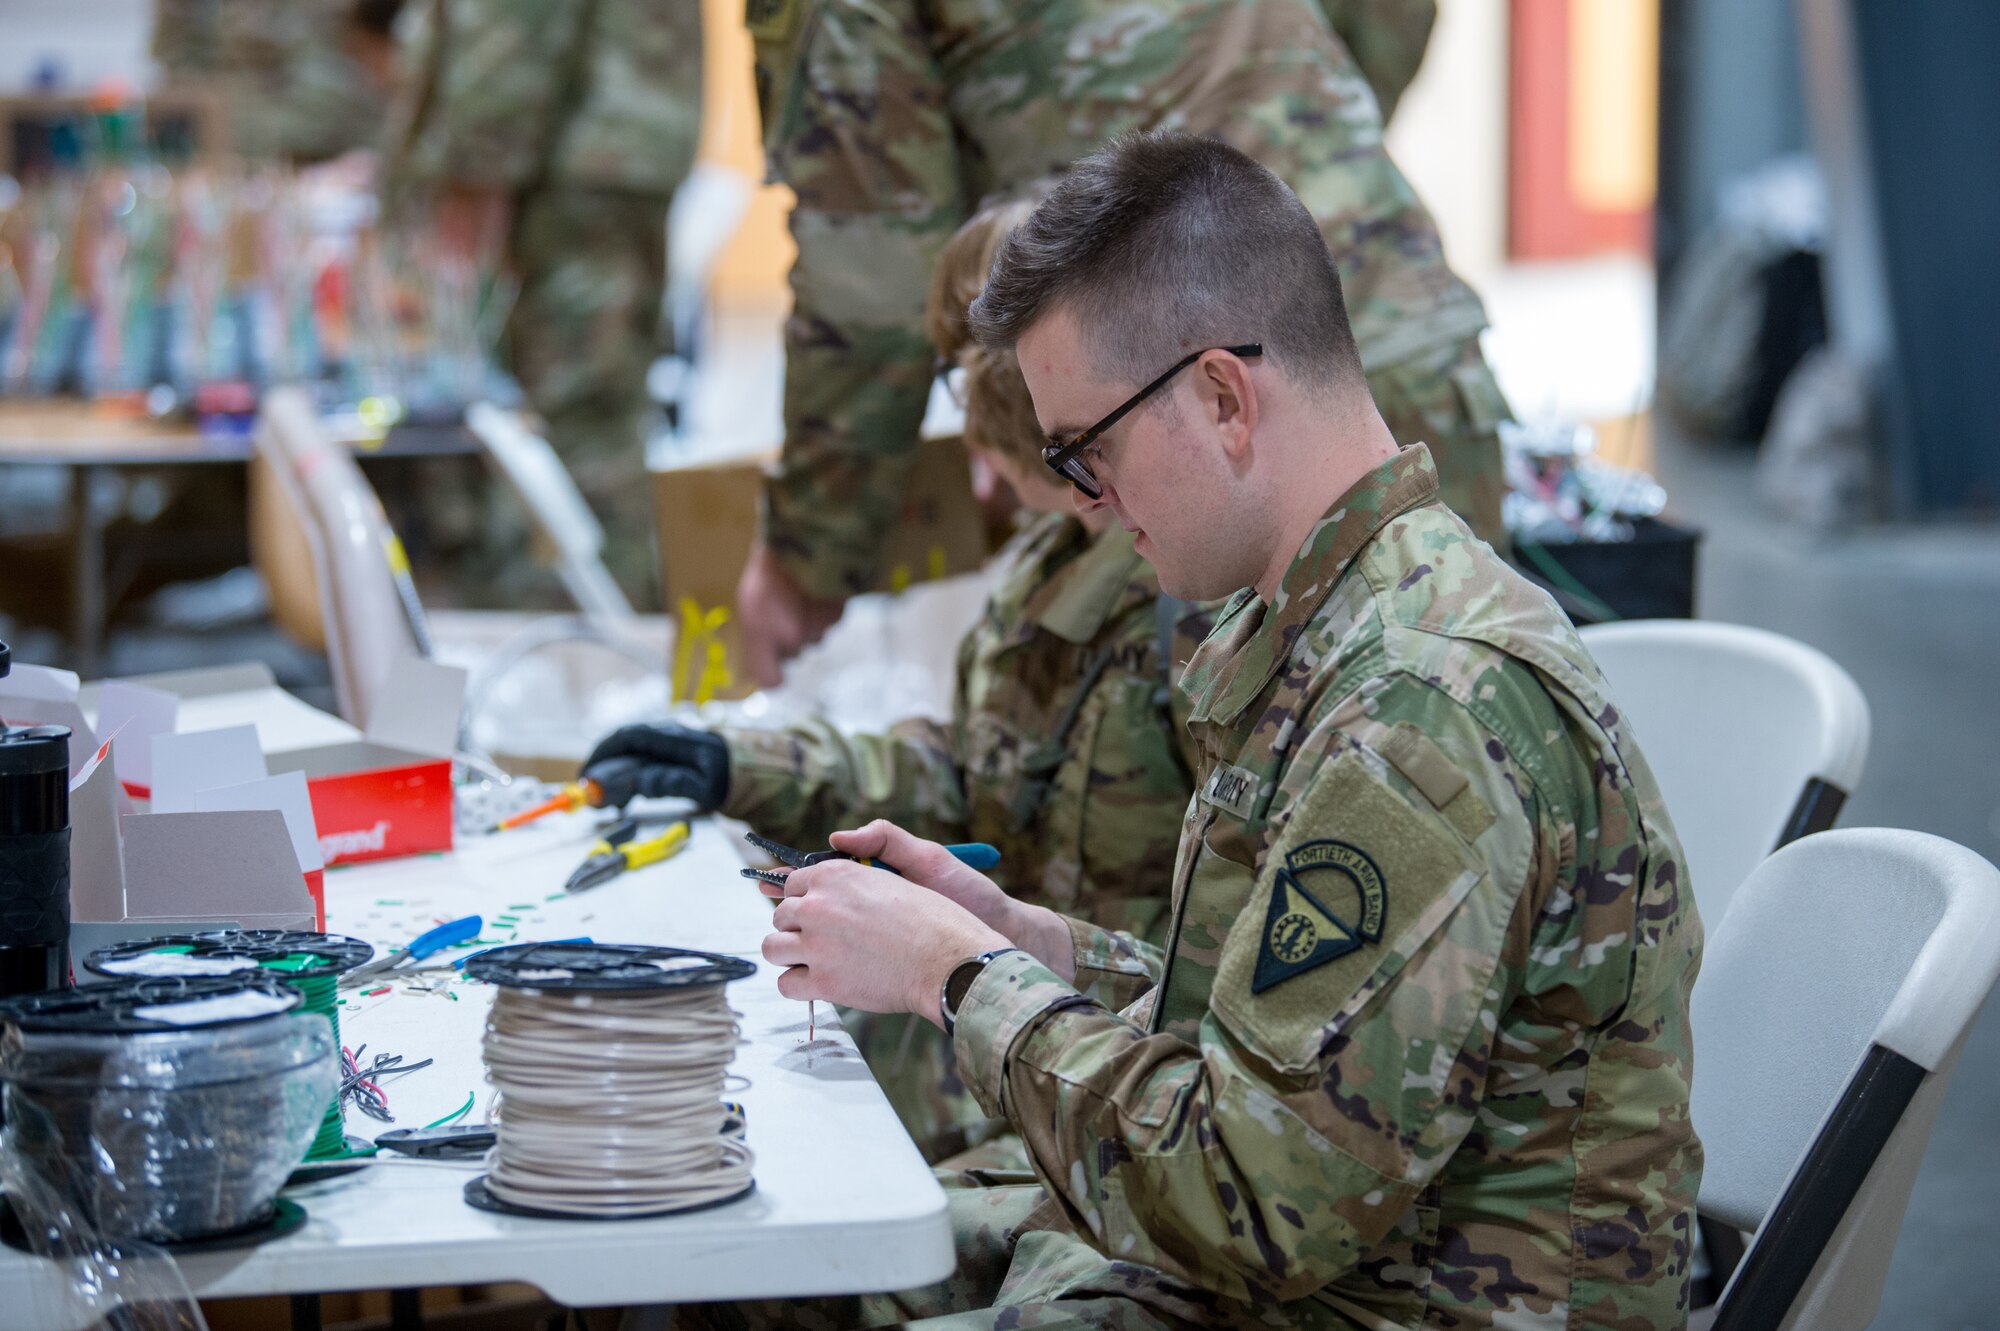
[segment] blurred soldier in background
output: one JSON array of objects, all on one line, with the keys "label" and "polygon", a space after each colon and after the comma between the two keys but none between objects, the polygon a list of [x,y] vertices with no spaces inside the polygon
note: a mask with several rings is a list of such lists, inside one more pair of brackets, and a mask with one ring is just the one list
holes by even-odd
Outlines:
[{"label": "blurred soldier in background", "polygon": [[151,52],[172,87],[211,91],[220,99],[232,149],[251,159],[311,162],[374,145],[381,130],[386,92],[377,51],[384,43],[401,0],[157,0]]},{"label": "blurred soldier in background", "polygon": [[[702,49],[699,0],[583,0],[565,5],[532,0],[428,0],[407,29],[402,96],[386,142],[384,198],[398,219],[433,214],[447,232],[496,244],[520,290],[506,329],[505,361],[606,532],[605,561],[637,608],[659,607],[651,489],[645,482],[644,443],[651,415],[645,374],[664,347],[661,307],[666,271],[666,220],[672,195],[693,164],[700,106]],[[487,542],[501,588],[519,565],[518,542]]]},{"label": "blurred soldier in background", "polygon": [[[1445,499],[1485,540],[1504,544],[1499,507],[1504,486],[1496,426],[1508,410],[1478,347],[1485,316],[1477,296],[1446,267],[1434,222],[1383,150],[1377,99],[1354,56],[1312,0],[1252,0],[1227,6],[1174,0],[1139,9],[1111,0],[1063,0],[1025,12],[1000,0],[882,0],[752,0],[750,15],[771,171],[798,195],[790,223],[799,248],[787,334],[786,437],[779,470],[767,487],[763,529],[738,588],[748,674],[774,684],[781,662],[837,619],[843,599],[868,586],[907,477],[930,382],[930,350],[922,332],[924,284],[938,250],[976,199],[1056,173],[1118,131],[1162,126],[1218,137],[1244,150],[1289,181],[1315,215],[1339,266],[1374,397],[1398,440],[1429,443]],[[1358,34],[1378,4],[1333,5]]]}]

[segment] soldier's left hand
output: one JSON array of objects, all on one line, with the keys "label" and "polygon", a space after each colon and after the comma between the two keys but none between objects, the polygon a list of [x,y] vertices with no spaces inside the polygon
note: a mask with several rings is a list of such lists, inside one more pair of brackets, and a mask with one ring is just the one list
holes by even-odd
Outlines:
[{"label": "soldier's left hand", "polygon": [[796,1000],[821,999],[871,1012],[913,1012],[939,1023],[941,987],[952,968],[963,959],[1010,944],[1008,939],[946,896],[888,872],[852,861],[829,861],[787,874],[784,897],[772,915],[776,931],[766,937],[761,951],[768,962],[789,968],[778,978],[781,993]]}]

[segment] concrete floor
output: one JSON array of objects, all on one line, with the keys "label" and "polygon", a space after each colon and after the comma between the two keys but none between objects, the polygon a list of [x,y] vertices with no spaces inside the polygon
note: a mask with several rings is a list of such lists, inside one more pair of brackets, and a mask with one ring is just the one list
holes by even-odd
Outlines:
[{"label": "concrete floor", "polygon": [[[1872,706],[1873,737],[1864,781],[1843,813],[1841,826],[1902,826],[1948,837],[2000,863],[2000,527],[1879,528],[1821,541],[1771,526],[1754,505],[1749,453],[1695,448],[1662,438],[1656,467],[1678,514],[1707,529],[1699,566],[1698,611],[1701,617],[1759,626],[1793,636],[1828,653],[1856,678]],[[1990,1001],[1970,1038],[1940,1117],[1906,1218],[1875,1327],[1882,1331],[1989,1331],[2000,1324],[2000,1268],[1991,1250],[2000,1204],[2000,1004]]]}]

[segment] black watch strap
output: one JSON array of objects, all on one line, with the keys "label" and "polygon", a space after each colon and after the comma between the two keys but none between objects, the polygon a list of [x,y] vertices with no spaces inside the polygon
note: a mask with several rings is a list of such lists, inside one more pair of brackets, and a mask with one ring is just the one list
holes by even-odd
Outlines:
[{"label": "black watch strap", "polygon": [[1020,950],[1012,946],[988,951],[961,961],[948,974],[943,984],[940,1000],[940,1012],[944,1030],[948,1036],[954,1033],[958,1011],[973,984],[989,963],[997,957]]}]

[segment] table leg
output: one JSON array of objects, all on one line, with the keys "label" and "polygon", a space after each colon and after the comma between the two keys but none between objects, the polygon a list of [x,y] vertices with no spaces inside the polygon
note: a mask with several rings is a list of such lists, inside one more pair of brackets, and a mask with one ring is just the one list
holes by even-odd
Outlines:
[{"label": "table leg", "polygon": [[105,638],[104,531],[94,496],[103,467],[84,465],[71,468],[70,513],[72,564],[70,647],[72,668],[85,679],[95,679],[101,672],[101,659]]},{"label": "table leg", "polygon": [[398,1289],[390,1291],[391,1309],[391,1331],[422,1331],[424,1322],[420,1301],[420,1291],[416,1289]]},{"label": "table leg", "polygon": [[322,1322],[320,1297],[316,1292],[290,1295],[290,1317],[291,1331],[321,1331]]}]

